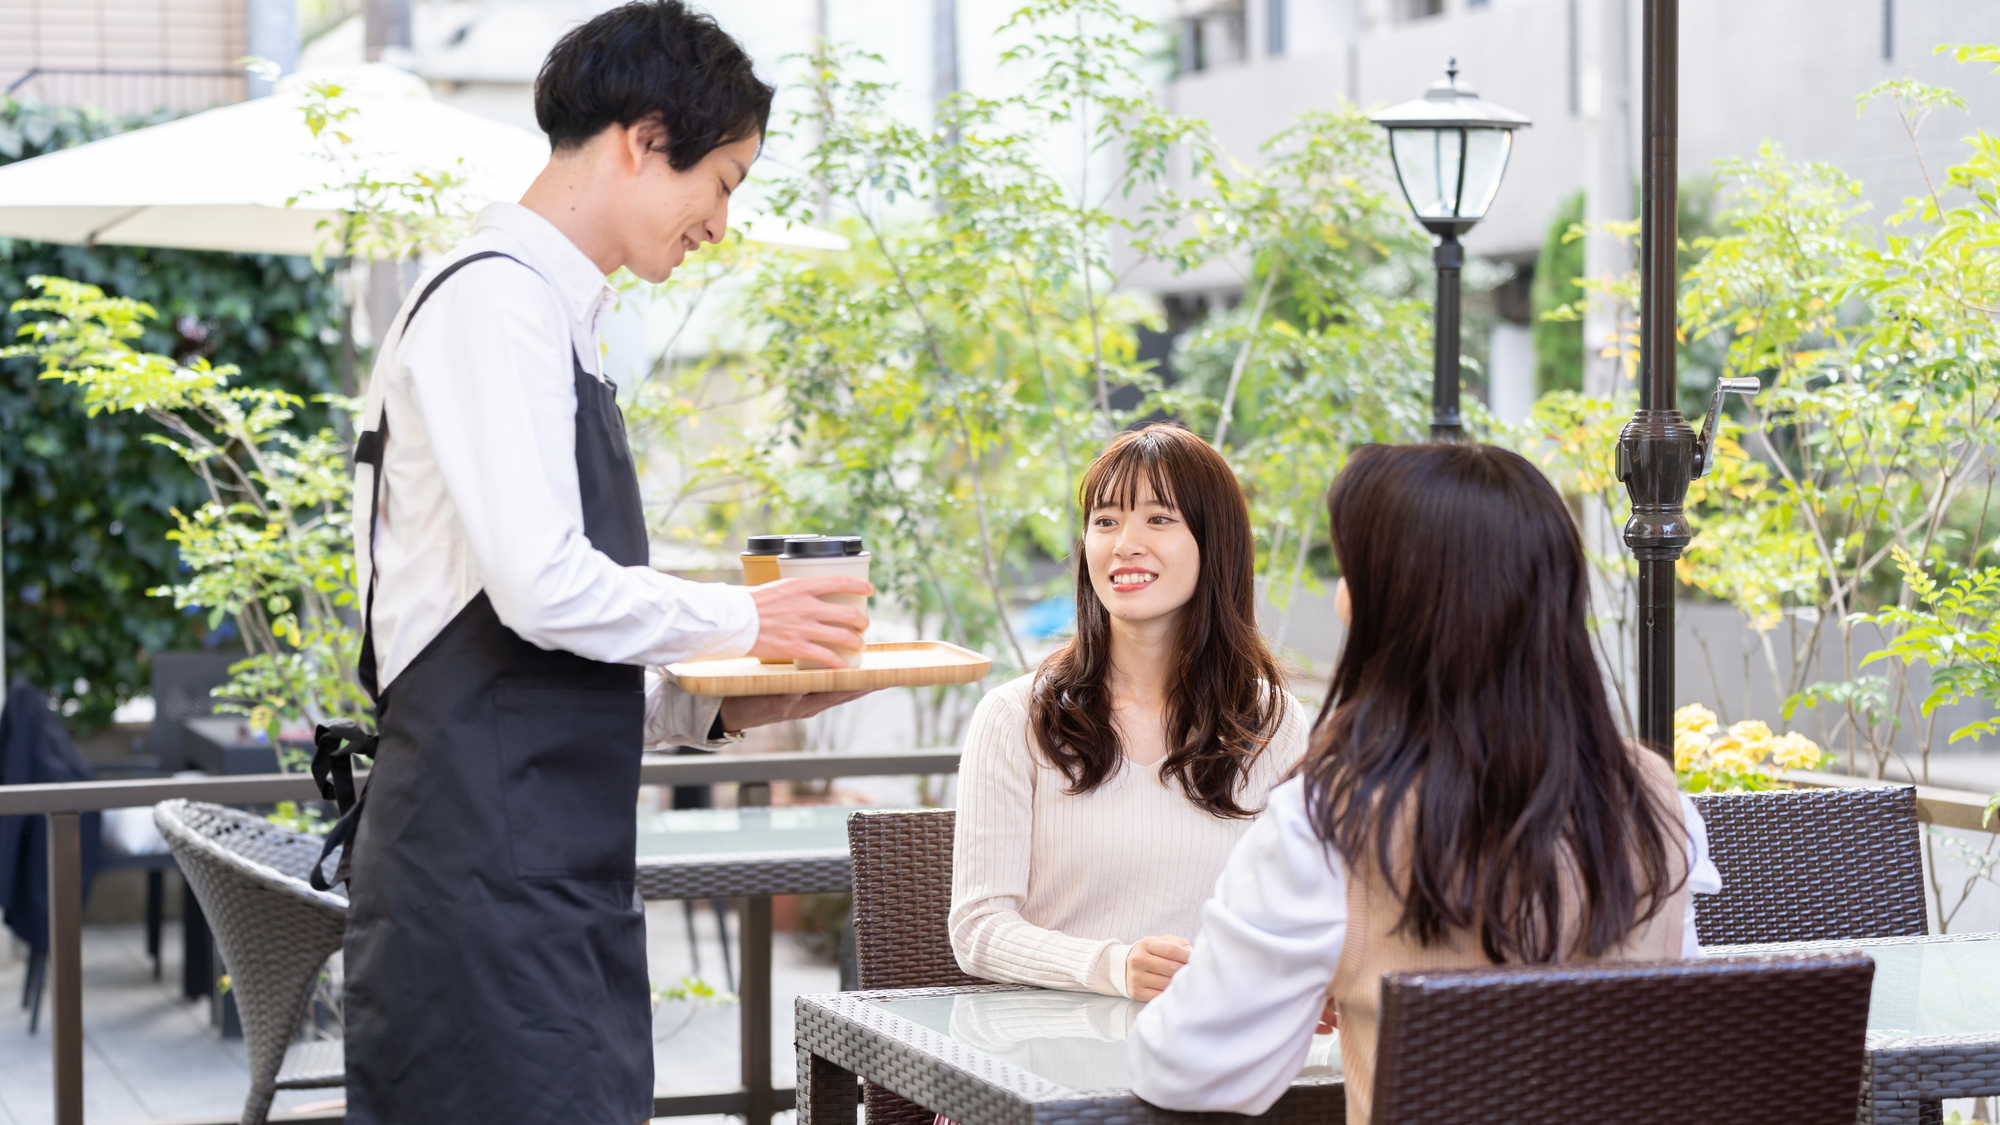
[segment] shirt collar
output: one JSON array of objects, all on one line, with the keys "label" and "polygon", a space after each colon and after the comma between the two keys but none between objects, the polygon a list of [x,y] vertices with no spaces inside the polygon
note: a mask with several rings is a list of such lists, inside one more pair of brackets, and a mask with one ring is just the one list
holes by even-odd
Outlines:
[{"label": "shirt collar", "polygon": [[576,324],[594,333],[599,312],[616,294],[598,268],[564,233],[537,213],[516,203],[494,202],[481,209],[475,221],[475,233],[495,229],[517,241],[527,252],[529,265],[545,277],[564,302]]}]

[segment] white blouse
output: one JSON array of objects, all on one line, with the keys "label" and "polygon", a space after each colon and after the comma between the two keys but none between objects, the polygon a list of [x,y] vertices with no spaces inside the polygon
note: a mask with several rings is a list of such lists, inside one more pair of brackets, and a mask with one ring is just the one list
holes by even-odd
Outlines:
[{"label": "white blouse", "polygon": [[[1125,762],[1111,778],[1090,793],[1069,795],[1065,776],[1036,750],[1028,724],[1032,674],[999,687],[981,701],[971,721],[960,765],[950,935],[959,964],[968,974],[997,981],[1126,996],[1126,960],[1133,941],[1168,934],[1193,940],[1202,925],[1201,903],[1252,820],[1219,818],[1192,804],[1177,783],[1163,783],[1158,768]],[[1277,730],[1267,748],[1253,763],[1238,793],[1238,804],[1254,812],[1305,753],[1308,722],[1296,700],[1286,695]]]},{"label": "white blouse", "polygon": [[[1303,1065],[1344,945],[1347,903],[1344,863],[1321,839],[1307,809],[1303,779],[1292,779],[1271,792],[1267,809],[1237,845],[1202,912],[1202,930],[1189,962],[1136,1018],[1126,1048],[1133,1090],[1150,1103],[1173,1110],[1263,1114],[1283,1094]],[[1681,810],[1690,846],[1689,890],[1697,895],[1719,893],[1723,881],[1709,855],[1705,826],[1690,800],[1682,794]],[[1684,957],[1700,957],[1692,900],[1685,914],[1682,951]]]}]

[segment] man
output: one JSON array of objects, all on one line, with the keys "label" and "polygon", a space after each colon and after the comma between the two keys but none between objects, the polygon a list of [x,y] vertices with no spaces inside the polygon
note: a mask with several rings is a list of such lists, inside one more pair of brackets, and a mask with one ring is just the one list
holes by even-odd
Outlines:
[{"label": "man", "polygon": [[647,0],[603,13],[561,39],[535,83],[536,112],[554,153],[521,203],[486,207],[471,235],[419,284],[387,334],[370,383],[356,499],[356,561],[367,595],[362,681],[379,694],[377,759],[350,843],[345,1013],[350,1122],[629,1125],[651,1116],[653,1079],[643,911],[634,890],[635,804],[641,743],[717,743],[749,726],[808,715],[852,696],[702,701],[644,669],[684,659],[752,655],[838,662],[828,644],[857,645],[865,614],[819,600],[821,593],[873,593],[858,579],[787,580],[753,588],[689,583],[651,571],[637,481],[611,384],[604,379],[597,328],[613,296],[605,278],[620,268],[662,282],[692,249],[724,237],[729,201],[758,152],[773,95],[735,41],[677,0]]}]

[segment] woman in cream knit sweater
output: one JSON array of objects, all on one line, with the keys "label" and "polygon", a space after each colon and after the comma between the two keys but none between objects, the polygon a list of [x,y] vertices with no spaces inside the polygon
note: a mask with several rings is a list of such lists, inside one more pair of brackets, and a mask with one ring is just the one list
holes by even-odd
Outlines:
[{"label": "woman in cream knit sweater", "polygon": [[1255,624],[1252,535],[1245,500],[1226,462],[1204,442],[1182,427],[1160,424],[1120,436],[1090,466],[1078,495],[1086,520],[1077,585],[1077,637],[1035,671],[986,695],[973,717],[961,760],[950,931],[960,967],[980,978],[1146,1000],[1157,994],[1187,959],[1201,911],[1237,839],[1304,753],[1308,728]]}]

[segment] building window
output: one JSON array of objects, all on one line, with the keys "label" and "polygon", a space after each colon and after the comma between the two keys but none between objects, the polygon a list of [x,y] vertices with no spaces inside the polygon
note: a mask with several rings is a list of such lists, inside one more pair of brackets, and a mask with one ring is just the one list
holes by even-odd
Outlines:
[{"label": "building window", "polygon": [[1444,11],[1444,0],[1393,0],[1394,18],[1400,23],[1442,15]]},{"label": "building window", "polygon": [[1285,32],[1286,0],[1268,0],[1266,29],[1267,33],[1267,55],[1274,57],[1282,56],[1285,52]]},{"label": "building window", "polygon": [[1220,66],[1243,62],[1249,57],[1249,43],[1245,25],[1244,0],[1222,0],[1204,7],[1179,20],[1178,64],[1181,74],[1198,73]]}]

